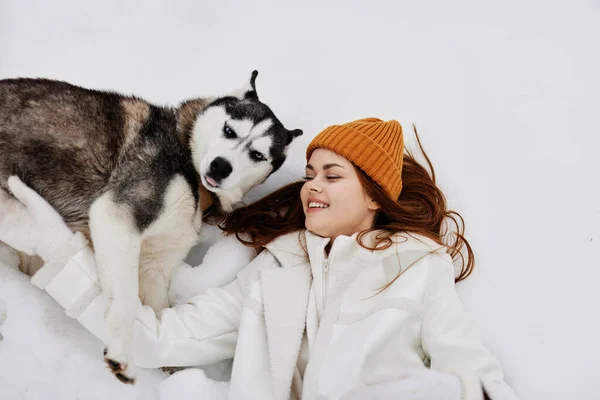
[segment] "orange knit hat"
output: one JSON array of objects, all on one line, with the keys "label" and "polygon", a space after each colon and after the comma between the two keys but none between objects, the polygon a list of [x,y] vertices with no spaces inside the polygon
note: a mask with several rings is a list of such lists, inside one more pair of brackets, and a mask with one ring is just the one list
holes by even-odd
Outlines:
[{"label": "orange knit hat", "polygon": [[383,188],[394,201],[398,200],[402,187],[401,175],[404,152],[402,127],[398,121],[392,120],[386,122],[376,118],[366,118],[339,125],[334,125],[327,128],[317,135],[308,146],[306,156],[308,161],[313,151],[317,148],[325,148],[343,156],[352,162],[361,169],[372,179]]}]

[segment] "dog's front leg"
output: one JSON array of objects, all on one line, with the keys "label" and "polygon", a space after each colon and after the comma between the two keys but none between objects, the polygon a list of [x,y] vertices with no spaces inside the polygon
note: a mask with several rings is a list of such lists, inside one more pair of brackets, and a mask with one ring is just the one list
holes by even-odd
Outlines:
[{"label": "dog's front leg", "polygon": [[103,291],[107,298],[107,308],[105,312],[106,327],[108,336],[106,346],[105,359],[111,370],[121,382],[132,384],[135,380],[135,367],[132,355],[132,343],[133,327],[136,316],[138,304],[138,266],[141,243],[141,235],[136,226],[131,208],[126,204],[114,202],[111,192],[107,192],[97,199],[92,205],[90,211],[90,225],[91,235],[94,246],[99,279]]},{"label": "dog's front leg", "polygon": [[140,259],[139,279],[140,297],[142,303],[153,308],[157,314],[163,309],[169,307],[168,293],[172,274],[176,267],[180,266],[196,240],[194,232],[186,238],[182,238],[178,244],[169,246],[169,237],[166,235],[148,238],[143,241]]}]

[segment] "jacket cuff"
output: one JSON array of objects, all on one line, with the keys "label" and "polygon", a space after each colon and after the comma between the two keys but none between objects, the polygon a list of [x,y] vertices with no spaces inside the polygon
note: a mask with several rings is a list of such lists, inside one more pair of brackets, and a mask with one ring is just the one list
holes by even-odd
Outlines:
[{"label": "jacket cuff", "polygon": [[101,293],[96,272],[94,254],[87,245],[87,241],[81,233],[76,233],[56,252],[56,256],[50,260],[32,277],[31,282],[36,286],[49,294],[66,310],[66,314],[72,318],[78,319],[79,317]]},{"label": "jacket cuff", "polygon": [[71,238],[57,250],[54,257],[46,262],[42,268],[35,273],[31,280],[31,283],[42,290],[46,289],[48,285],[63,269],[79,251],[86,247],[88,243],[84,236],[78,232],[71,236]]}]

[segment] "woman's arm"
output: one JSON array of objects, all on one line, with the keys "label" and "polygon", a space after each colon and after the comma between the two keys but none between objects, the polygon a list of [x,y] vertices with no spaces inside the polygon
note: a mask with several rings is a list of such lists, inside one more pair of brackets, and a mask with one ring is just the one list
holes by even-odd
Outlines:
[{"label": "woman's arm", "polygon": [[517,397],[504,381],[502,368],[499,362],[483,345],[475,328],[464,309],[456,293],[454,279],[454,270],[450,256],[445,254],[433,254],[427,257],[429,264],[428,286],[424,299],[425,310],[423,315],[422,336],[422,344],[431,361],[431,368],[445,372],[454,372],[463,379],[464,399],[483,399],[485,395],[494,400],[513,400]]},{"label": "woman's arm", "polygon": [[[138,309],[133,334],[133,356],[137,365],[148,368],[167,366],[208,365],[232,357],[234,353],[243,294],[239,281],[235,280],[223,289],[210,289],[204,294],[190,299],[185,303],[175,307],[163,310],[157,315],[149,306],[143,306],[138,301]],[[106,344],[107,334],[104,318],[106,299],[100,288],[96,274],[94,256],[81,235],[75,234],[69,242],[57,252],[56,258],[48,260],[32,279],[33,284],[45,290],[64,308],[69,316],[76,319],[87,329]]]},{"label": "woman's arm", "polygon": [[[162,310],[157,316],[151,307],[139,305],[134,328],[133,356],[138,366],[149,368],[169,366],[207,365],[233,357],[235,349],[246,284],[237,279],[223,288],[209,289],[206,293],[192,298],[180,305]],[[32,279],[32,283],[46,290],[59,304],[65,308],[68,315],[76,319],[97,337],[106,342],[106,330],[104,322],[105,296],[101,292],[96,276],[93,253],[88,246],[81,247],[86,239],[76,234],[63,250],[63,256],[69,253],[67,246],[76,251],[71,258],[58,256],[55,260],[49,260]],[[264,251],[243,270],[252,269],[274,260],[270,253]],[[69,259],[63,263],[64,258]]]},{"label": "woman's arm", "polygon": [[[92,333],[106,343],[107,337],[104,316],[106,299],[100,288],[93,253],[83,235],[72,233],[58,214],[45,200],[15,177],[10,177],[9,186],[15,197],[0,188],[0,240],[19,250],[40,255],[46,263],[32,278],[32,283],[45,290],[66,310],[68,315],[78,320]],[[237,332],[244,289],[248,285],[236,280],[222,289],[210,289],[205,294],[192,298],[185,303],[173,308],[162,310],[157,316],[150,307],[139,305],[134,330],[134,358],[141,367],[178,366],[210,364],[233,356],[237,339]],[[244,269],[275,260],[270,253],[264,252]]]}]

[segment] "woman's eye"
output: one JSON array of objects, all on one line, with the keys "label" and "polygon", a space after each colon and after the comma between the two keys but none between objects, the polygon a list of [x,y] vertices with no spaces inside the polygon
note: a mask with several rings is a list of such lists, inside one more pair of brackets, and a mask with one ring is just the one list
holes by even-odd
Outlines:
[{"label": "woman's eye", "polygon": [[237,136],[235,132],[228,126],[225,124],[223,128],[223,132],[225,137],[229,139],[233,139],[237,138]]},{"label": "woman's eye", "polygon": [[[326,179],[329,180],[334,180],[339,179],[342,177],[336,176],[327,176]],[[312,180],[316,178],[313,176],[306,176],[301,179],[306,180]]]}]

